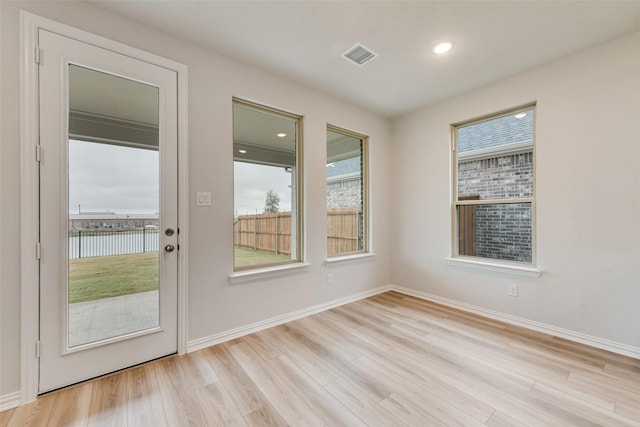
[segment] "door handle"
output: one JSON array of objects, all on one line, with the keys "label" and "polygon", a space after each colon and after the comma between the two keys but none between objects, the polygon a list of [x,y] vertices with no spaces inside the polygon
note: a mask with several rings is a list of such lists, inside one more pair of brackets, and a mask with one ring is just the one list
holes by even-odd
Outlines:
[{"label": "door handle", "polygon": [[174,251],[175,247],[175,246],[171,244],[167,244],[165,247],[165,251],[169,253]]}]

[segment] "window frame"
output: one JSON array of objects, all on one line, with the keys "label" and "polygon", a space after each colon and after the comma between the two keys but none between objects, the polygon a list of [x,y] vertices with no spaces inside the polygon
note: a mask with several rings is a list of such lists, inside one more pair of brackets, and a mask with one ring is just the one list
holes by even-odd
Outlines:
[{"label": "window frame", "polygon": [[[466,263],[475,268],[484,266],[493,271],[509,272],[517,274],[517,270],[521,270],[526,273],[530,272],[535,276],[539,276],[539,270],[537,270],[537,235],[536,216],[537,162],[536,157],[537,135],[536,125],[537,121],[537,102],[527,104],[468,120],[450,124],[451,158],[451,248],[449,261],[456,265]],[[496,152],[497,156],[523,153],[531,151],[532,155],[532,197],[495,199],[460,200],[458,193],[458,129],[464,127],[530,110],[533,110],[533,132],[530,150],[528,145],[524,148],[522,144],[516,143],[504,150]],[[468,255],[459,255],[459,222],[458,208],[462,206],[495,205],[505,205],[508,204],[529,204],[531,208],[531,262],[523,262]],[[474,160],[473,156],[469,156],[470,161]],[[487,153],[478,153],[482,155]]]},{"label": "window frame", "polygon": [[[235,243],[232,247],[233,251],[233,271],[232,276],[244,277],[255,272],[262,274],[268,273],[272,270],[277,271],[294,268],[298,266],[306,267],[305,259],[304,234],[304,192],[303,143],[302,139],[303,133],[303,116],[273,107],[236,97],[232,97],[232,127],[233,129],[235,118],[233,112],[233,108],[237,106],[284,119],[295,121],[295,181],[296,191],[295,195],[296,219],[295,227],[292,226],[292,233],[295,229],[295,240],[292,235],[292,248],[295,241],[296,257],[288,260],[261,264],[257,264],[239,267],[235,265]],[[235,149],[235,133],[232,137],[232,158],[235,165],[236,160]],[[235,188],[236,175],[234,171],[232,182]],[[233,193],[235,207],[235,189]]]},{"label": "window frame", "polygon": [[[327,261],[332,261],[357,257],[370,254],[370,243],[371,239],[370,232],[369,179],[369,136],[357,132],[333,125],[328,123],[326,127],[326,132],[332,132],[355,138],[360,140],[362,145],[361,153],[362,159],[362,179],[361,192],[362,208],[363,212],[362,217],[363,249],[349,252],[342,252],[328,255],[328,246],[325,242],[325,248]],[[325,218],[328,210],[325,190]],[[325,235],[328,241],[327,225],[325,223]],[[325,176],[325,184],[327,184],[326,175]]]}]

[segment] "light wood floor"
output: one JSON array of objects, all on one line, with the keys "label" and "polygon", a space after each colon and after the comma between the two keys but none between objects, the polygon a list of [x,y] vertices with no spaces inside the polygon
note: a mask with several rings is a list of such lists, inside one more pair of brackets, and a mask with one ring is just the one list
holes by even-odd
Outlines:
[{"label": "light wood floor", "polygon": [[36,402],[0,414],[0,426],[80,426],[91,425],[134,426],[301,426],[305,425],[348,426],[405,426],[473,425],[508,426],[640,425],[640,361],[497,322],[403,295],[389,292],[187,355],[170,357],[40,397]]}]

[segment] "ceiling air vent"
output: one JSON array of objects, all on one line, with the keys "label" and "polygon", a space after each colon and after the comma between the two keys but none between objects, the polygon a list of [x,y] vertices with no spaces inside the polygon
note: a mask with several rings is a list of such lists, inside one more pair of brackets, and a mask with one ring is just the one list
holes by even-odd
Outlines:
[{"label": "ceiling air vent", "polygon": [[378,55],[359,43],[357,43],[347,50],[342,56],[356,64],[356,65],[361,66],[378,56]]}]

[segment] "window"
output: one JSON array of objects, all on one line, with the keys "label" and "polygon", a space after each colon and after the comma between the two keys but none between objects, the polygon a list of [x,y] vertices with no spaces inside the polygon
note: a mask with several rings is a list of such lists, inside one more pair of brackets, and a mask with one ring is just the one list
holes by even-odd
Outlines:
[{"label": "window", "polygon": [[367,140],[365,136],[330,126],[327,132],[327,163],[326,167],[327,217],[327,253],[329,257],[355,253],[368,252],[367,176]]},{"label": "window", "polygon": [[281,111],[234,99],[233,109],[234,193],[234,270],[241,270],[302,261],[301,166],[301,117]]},{"label": "window", "polygon": [[473,121],[453,126],[454,150],[453,180],[454,198],[454,256],[479,258],[530,265],[535,264],[534,235],[535,198],[534,179],[535,105],[525,107]]}]

